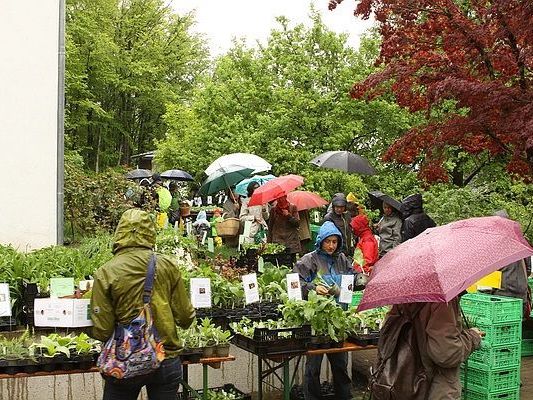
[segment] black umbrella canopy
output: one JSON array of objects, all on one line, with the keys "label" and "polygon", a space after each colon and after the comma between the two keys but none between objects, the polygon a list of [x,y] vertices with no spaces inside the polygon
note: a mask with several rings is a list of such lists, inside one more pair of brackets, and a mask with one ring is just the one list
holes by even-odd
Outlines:
[{"label": "black umbrella canopy", "polygon": [[187,172],[182,170],[176,169],[172,169],[170,170],[164,171],[160,176],[165,179],[175,180],[182,181],[194,181],[194,178]]},{"label": "black umbrella canopy", "polygon": [[381,209],[384,201],[401,214],[401,203],[390,196],[380,191],[372,191],[368,193],[372,209]]},{"label": "black umbrella canopy", "polygon": [[142,169],[136,169],[126,173],[125,177],[127,178],[125,179],[131,179],[133,180],[138,179],[149,178],[152,176],[152,172],[150,170]]},{"label": "black umbrella canopy", "polygon": [[364,158],[356,154],[346,151],[328,151],[314,158],[310,163],[322,168],[336,169],[351,173],[356,173],[366,175],[373,175],[377,173],[373,166]]}]

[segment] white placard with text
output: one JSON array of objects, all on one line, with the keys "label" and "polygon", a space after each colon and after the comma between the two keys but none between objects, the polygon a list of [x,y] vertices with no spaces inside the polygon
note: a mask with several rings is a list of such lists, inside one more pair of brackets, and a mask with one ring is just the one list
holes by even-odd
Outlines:
[{"label": "white placard with text", "polygon": [[9,285],[6,283],[0,283],[0,317],[11,317],[12,315],[10,295]]},{"label": "white placard with text", "polygon": [[243,275],[242,280],[245,296],[245,300],[246,304],[256,303],[260,301],[259,294],[258,284],[257,279],[257,275],[254,273],[251,274]]},{"label": "white placard with text", "polygon": [[212,304],[211,293],[211,282],[209,278],[190,278],[190,286],[191,302],[194,308],[211,308]]},{"label": "white placard with text", "polygon": [[341,303],[345,303],[350,304],[352,301],[353,293],[354,275],[342,275],[341,282],[341,290],[339,298],[339,302]]},{"label": "white placard with text", "polygon": [[287,283],[287,288],[288,298],[291,299],[298,300],[302,300],[302,294],[300,284],[300,278],[298,273],[290,273],[286,275]]}]

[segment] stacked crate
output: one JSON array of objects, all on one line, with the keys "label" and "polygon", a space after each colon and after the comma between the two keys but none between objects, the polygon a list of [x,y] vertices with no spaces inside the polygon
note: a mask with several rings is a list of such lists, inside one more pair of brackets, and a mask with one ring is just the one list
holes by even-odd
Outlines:
[{"label": "stacked crate", "polygon": [[486,334],[479,349],[473,352],[461,370],[461,381],[463,385],[463,398],[470,400],[491,400],[495,399],[512,400],[518,400],[520,392],[520,373],[522,321],[522,301],[519,299],[475,293],[463,296],[461,300],[461,306],[471,326],[477,327]]}]

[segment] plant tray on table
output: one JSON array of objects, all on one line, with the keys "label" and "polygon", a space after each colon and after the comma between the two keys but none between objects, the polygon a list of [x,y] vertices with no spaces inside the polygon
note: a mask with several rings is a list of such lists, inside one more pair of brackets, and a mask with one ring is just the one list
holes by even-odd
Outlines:
[{"label": "plant tray on table", "polygon": [[262,356],[272,356],[282,354],[296,354],[305,352],[307,349],[307,343],[311,337],[311,327],[307,325],[300,327],[284,327],[282,321],[277,321],[253,322],[245,318],[240,323],[231,323],[231,328],[234,332],[233,343],[238,346],[254,354]]}]

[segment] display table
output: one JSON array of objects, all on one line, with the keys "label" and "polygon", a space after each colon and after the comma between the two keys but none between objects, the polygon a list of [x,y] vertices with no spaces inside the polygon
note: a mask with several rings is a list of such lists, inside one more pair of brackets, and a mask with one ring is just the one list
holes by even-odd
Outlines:
[{"label": "display table", "polygon": [[[235,361],[235,357],[231,355],[227,357],[220,357],[202,358],[197,362],[193,363],[189,361],[182,361],[183,371],[183,375],[182,382],[184,398],[188,400],[189,393],[194,397],[201,399],[207,399],[208,385],[208,367],[219,368],[222,362]],[[0,374],[0,379],[40,377],[88,373],[98,373],[99,371],[97,367],[93,367],[88,369],[58,370],[47,372],[49,371],[39,371],[32,373]],[[203,392],[201,396],[196,390],[191,388],[188,382],[188,366],[192,364],[201,364],[203,368]]]},{"label": "display table", "polygon": [[[290,400],[290,392],[294,382],[297,371],[303,356],[310,355],[318,355],[366,350],[374,349],[376,346],[370,345],[366,346],[362,346],[345,341],[342,347],[335,347],[324,349],[308,350],[304,352],[294,353],[281,353],[273,355],[263,356],[255,354],[258,360],[258,400],[262,400],[263,396],[263,385],[273,386],[266,381],[267,376],[274,375],[282,385],[283,389],[283,400]],[[289,364],[292,359],[296,359],[296,366],[291,377]],[[278,374],[281,368],[282,374]],[[266,368],[262,368],[265,364]]]}]

